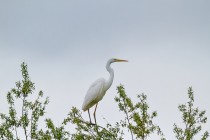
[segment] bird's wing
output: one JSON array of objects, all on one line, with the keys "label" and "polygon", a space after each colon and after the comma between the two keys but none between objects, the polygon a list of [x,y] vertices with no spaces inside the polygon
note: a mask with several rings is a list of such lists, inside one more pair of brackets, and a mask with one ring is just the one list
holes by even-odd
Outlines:
[{"label": "bird's wing", "polygon": [[83,110],[85,111],[90,108],[103,98],[103,96],[101,97],[103,91],[104,93],[104,91],[105,79],[101,78],[97,80],[89,87],[89,88],[85,97],[82,107]]}]

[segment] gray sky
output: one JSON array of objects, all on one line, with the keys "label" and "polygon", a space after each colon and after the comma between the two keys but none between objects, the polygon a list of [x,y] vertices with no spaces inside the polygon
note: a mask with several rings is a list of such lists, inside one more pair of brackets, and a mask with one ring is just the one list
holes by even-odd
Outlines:
[{"label": "gray sky", "polygon": [[[42,89],[46,96],[50,97],[47,116],[53,118],[58,125],[69,111],[73,105],[81,109],[82,102],[88,88],[93,81],[100,77],[108,78],[108,74],[105,68],[106,61],[111,57],[128,59],[130,63],[117,63],[112,65],[115,71],[115,78],[112,86],[104,98],[99,104],[98,109],[97,116],[99,124],[105,124],[104,117],[111,123],[115,123],[122,114],[118,112],[117,104],[113,101],[116,94],[116,86],[121,83],[125,86],[128,96],[135,100],[136,95],[144,92],[148,97],[148,101],[151,111],[158,110],[158,118],[154,120],[162,129],[167,139],[174,140],[173,127],[173,123],[181,123],[181,115],[178,110],[177,105],[187,101],[187,90],[190,85],[195,92],[196,105],[201,109],[205,109],[210,120],[210,95],[209,91],[210,83],[210,13],[210,1],[206,0],[137,0],[130,1],[120,0],[108,0],[104,1],[90,0],[89,1],[71,0],[55,1],[57,0],[15,1],[1,1],[0,3],[0,62],[1,66],[0,75],[0,111],[6,111],[6,94],[21,77],[20,69],[20,65],[24,60],[28,65],[29,69],[29,73],[33,82],[35,82],[37,91]],[[210,131],[209,122],[203,129]],[[88,116],[85,112],[83,115],[88,121]],[[158,138],[152,136],[151,139]]]}]

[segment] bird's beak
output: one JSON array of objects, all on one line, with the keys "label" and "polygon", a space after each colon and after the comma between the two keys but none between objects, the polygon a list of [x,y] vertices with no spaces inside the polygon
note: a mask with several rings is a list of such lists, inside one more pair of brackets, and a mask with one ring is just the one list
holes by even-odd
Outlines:
[{"label": "bird's beak", "polygon": [[128,62],[128,60],[126,60],[116,59],[116,62]]}]

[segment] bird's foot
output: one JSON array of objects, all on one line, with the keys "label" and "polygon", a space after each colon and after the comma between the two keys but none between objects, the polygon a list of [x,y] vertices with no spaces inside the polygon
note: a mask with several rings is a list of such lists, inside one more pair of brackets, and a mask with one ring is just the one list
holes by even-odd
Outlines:
[{"label": "bird's foot", "polygon": [[88,124],[92,125],[96,125],[97,124],[91,122]]}]

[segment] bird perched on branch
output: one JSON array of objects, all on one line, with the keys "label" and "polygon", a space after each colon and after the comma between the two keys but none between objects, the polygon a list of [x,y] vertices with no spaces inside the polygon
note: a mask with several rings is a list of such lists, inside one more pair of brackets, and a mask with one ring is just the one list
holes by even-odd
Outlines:
[{"label": "bird perched on branch", "polygon": [[83,111],[87,111],[88,110],[89,117],[90,121],[90,124],[93,124],[91,120],[89,109],[95,105],[94,113],[93,114],[95,122],[96,125],[96,112],[97,106],[99,101],[103,99],[104,95],[105,95],[107,90],[109,89],[112,84],[114,76],[114,71],[110,66],[112,63],[117,62],[129,62],[126,60],[124,60],[112,58],[113,59],[109,59],[106,65],[106,68],[110,75],[109,79],[107,80],[106,80],[103,78],[101,78],[95,81],[89,88],[84,99],[83,106],[82,104],[82,109]]}]

